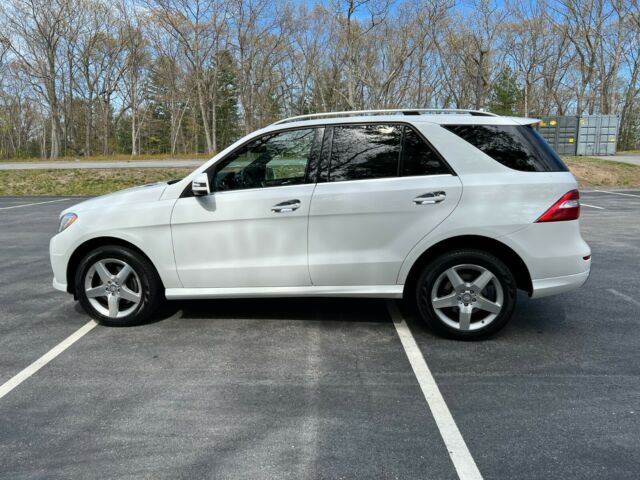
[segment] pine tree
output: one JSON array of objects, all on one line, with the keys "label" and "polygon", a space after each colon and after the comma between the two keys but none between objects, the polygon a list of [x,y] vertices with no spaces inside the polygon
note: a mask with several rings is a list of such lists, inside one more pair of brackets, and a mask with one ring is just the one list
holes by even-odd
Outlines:
[{"label": "pine tree", "polygon": [[500,73],[494,82],[491,93],[489,106],[491,112],[501,115],[518,115],[521,106],[522,98],[522,92],[517,80],[515,73],[508,67]]},{"label": "pine tree", "polygon": [[242,130],[238,108],[238,90],[237,73],[233,57],[229,51],[223,50],[218,55],[218,63],[216,83],[217,92],[216,96],[217,102],[216,107],[216,121],[217,147],[218,151],[222,150],[239,138],[242,134]]}]

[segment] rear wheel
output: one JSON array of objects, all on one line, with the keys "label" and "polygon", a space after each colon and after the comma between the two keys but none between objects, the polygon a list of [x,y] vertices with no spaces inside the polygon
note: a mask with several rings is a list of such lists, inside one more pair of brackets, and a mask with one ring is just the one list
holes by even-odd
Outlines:
[{"label": "rear wheel", "polygon": [[478,250],[456,250],[442,255],[426,266],[418,279],[415,298],[419,315],[436,332],[453,338],[466,339],[483,337],[493,334],[505,325],[512,315],[516,300],[516,283],[512,273],[500,259],[486,252]]},{"label": "rear wheel", "polygon": [[161,282],[154,268],[146,258],[129,248],[118,246],[105,246],[92,251],[82,260],[76,273],[75,290],[80,303],[87,313],[101,324],[112,326],[130,326],[144,322],[157,308],[162,297]]}]

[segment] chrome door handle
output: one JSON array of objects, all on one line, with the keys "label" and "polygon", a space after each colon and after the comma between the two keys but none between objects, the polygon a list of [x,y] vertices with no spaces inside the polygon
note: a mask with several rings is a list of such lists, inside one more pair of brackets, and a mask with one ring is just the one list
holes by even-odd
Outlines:
[{"label": "chrome door handle", "polygon": [[273,206],[271,210],[272,212],[281,213],[285,213],[294,211],[300,208],[301,204],[300,200],[294,199],[296,200],[292,200],[279,203]]},{"label": "chrome door handle", "polygon": [[423,205],[434,204],[439,203],[445,200],[446,196],[446,192],[442,191],[432,192],[426,193],[414,198],[413,202],[418,205]]}]

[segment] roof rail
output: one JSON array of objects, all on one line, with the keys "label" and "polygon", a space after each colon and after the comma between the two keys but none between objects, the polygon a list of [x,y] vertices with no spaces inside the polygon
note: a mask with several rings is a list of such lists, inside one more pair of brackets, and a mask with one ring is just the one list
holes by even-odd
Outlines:
[{"label": "roof rail", "polygon": [[399,114],[408,115],[435,114],[466,114],[476,116],[490,116],[495,117],[500,116],[493,113],[480,110],[466,109],[376,109],[372,110],[360,110],[309,114],[291,117],[274,122],[272,125],[275,125],[292,122],[308,120],[318,118],[337,118],[347,116],[374,115]]}]

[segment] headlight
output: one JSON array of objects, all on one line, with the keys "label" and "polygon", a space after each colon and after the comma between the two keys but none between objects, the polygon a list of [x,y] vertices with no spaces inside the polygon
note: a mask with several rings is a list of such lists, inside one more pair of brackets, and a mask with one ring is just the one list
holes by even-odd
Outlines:
[{"label": "headlight", "polygon": [[66,229],[76,221],[78,217],[75,213],[67,213],[61,217],[58,232],[59,233]]}]

